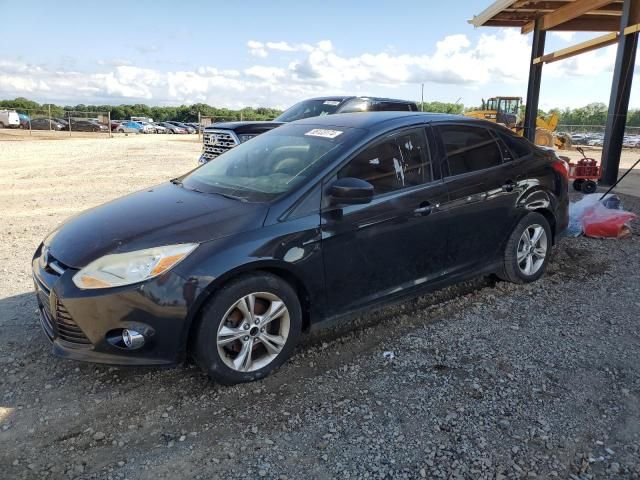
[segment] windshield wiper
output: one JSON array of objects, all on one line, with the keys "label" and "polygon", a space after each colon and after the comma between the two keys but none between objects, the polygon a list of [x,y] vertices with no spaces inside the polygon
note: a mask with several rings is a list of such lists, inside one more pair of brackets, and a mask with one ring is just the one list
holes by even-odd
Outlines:
[{"label": "windshield wiper", "polygon": [[170,180],[171,183],[176,185],[183,186],[183,182],[177,178],[174,178]]},{"label": "windshield wiper", "polygon": [[224,197],[227,198],[240,201],[242,202],[246,202],[247,201],[246,198],[232,195],[224,193],[218,192],[213,192],[216,194]]}]

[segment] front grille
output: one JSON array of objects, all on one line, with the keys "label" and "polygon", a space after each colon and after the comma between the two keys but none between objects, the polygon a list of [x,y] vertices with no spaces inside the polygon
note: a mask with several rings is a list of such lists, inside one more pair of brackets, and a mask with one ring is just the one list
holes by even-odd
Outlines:
[{"label": "front grille", "polygon": [[90,341],[74,321],[69,313],[59,300],[56,298],[56,322],[59,338],[67,342],[79,345],[91,345]]},{"label": "front grille", "polygon": [[233,133],[221,130],[211,130],[203,132],[203,156],[208,159],[212,159],[238,145],[237,137]]},{"label": "front grille", "polygon": [[52,312],[51,311],[48,291],[46,291],[41,283],[36,281],[37,287],[37,294],[40,322],[45,333],[50,339],[54,339],[54,328]]}]

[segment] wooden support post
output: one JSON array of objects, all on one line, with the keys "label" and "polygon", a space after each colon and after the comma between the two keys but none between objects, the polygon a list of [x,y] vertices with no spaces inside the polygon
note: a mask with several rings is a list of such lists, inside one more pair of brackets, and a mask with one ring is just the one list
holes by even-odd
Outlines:
[{"label": "wooden support post", "polygon": [[612,185],[617,179],[624,136],[630,95],[634,70],[638,37],[638,32],[632,32],[626,35],[624,33],[626,27],[637,23],[640,12],[640,0],[625,0],[621,19],[617,50],[608,111],[602,155],[602,163],[603,171],[600,183],[604,185]]},{"label": "wooden support post", "polygon": [[535,26],[533,38],[532,48],[527,95],[525,111],[524,128],[524,136],[533,142],[535,138],[536,124],[543,62],[534,63],[535,59],[544,55],[546,32],[540,29],[540,19],[538,19]]}]

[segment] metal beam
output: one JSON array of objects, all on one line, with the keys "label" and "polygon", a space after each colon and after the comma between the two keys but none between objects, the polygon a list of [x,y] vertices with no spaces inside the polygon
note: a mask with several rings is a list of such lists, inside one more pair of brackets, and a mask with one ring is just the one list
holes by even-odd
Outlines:
[{"label": "metal beam", "polygon": [[613,32],[578,44],[538,57],[533,60],[533,64],[542,63],[550,63],[568,58],[583,53],[604,47],[616,43],[618,39],[619,33],[617,32]]},{"label": "metal beam", "polygon": [[[613,0],[576,0],[540,17],[541,22],[539,28],[545,31],[579,17],[593,10],[600,8],[609,4]],[[525,34],[534,30],[534,22],[530,22],[522,28],[522,33]]]},{"label": "metal beam", "polygon": [[530,68],[525,111],[524,128],[524,136],[533,142],[535,138],[536,123],[537,117],[542,70],[543,63],[533,64],[534,59],[543,56],[546,36],[546,32],[540,29],[541,20],[537,19],[535,25],[533,38]]},{"label": "metal beam", "polygon": [[[602,157],[602,165],[603,171],[600,183],[604,185],[612,185],[617,179],[628,110],[629,101],[634,70],[638,37],[638,32],[633,32],[619,35],[612,85],[609,103]],[[627,27],[638,23],[640,15],[640,0],[625,0],[619,29],[623,34]]]}]

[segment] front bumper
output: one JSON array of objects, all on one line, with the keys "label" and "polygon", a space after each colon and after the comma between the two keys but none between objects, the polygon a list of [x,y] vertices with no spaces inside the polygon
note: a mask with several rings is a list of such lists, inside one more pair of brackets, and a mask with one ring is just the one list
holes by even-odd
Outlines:
[{"label": "front bumper", "polygon": [[[176,274],[170,272],[145,282],[129,286],[99,290],[82,290],[76,287],[71,279],[77,270],[66,267],[51,257],[46,264],[40,259],[41,247],[32,260],[33,275],[41,324],[44,332],[52,343],[52,351],[55,355],[76,360],[118,365],[175,365],[185,360],[188,329],[189,309],[198,293],[194,285]],[[124,328],[140,331],[145,337],[145,344],[139,349],[127,349],[120,338]]]}]

